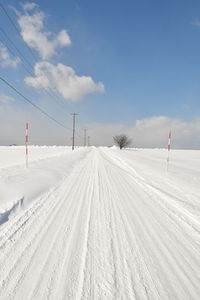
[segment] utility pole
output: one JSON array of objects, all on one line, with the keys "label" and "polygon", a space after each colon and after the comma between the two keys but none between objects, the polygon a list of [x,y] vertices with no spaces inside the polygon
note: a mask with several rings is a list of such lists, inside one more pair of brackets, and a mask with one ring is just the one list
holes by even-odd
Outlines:
[{"label": "utility pole", "polygon": [[26,138],[25,142],[26,152],[26,168],[28,168],[28,122],[26,122]]},{"label": "utility pole", "polygon": [[73,120],[72,135],[72,150],[74,150],[75,144],[75,119],[76,115],[79,115],[76,113],[72,113],[71,115],[73,116]]},{"label": "utility pole", "polygon": [[86,147],[86,139],[87,133],[87,129],[84,129],[84,147]]},{"label": "utility pole", "polygon": [[90,136],[88,136],[87,138],[88,142],[87,140],[88,146],[90,146]]}]

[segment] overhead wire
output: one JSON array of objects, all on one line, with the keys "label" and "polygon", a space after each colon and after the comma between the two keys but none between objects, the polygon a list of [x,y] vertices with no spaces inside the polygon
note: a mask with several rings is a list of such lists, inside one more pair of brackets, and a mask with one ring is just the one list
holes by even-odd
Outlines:
[{"label": "overhead wire", "polygon": [[[7,17],[10,22],[17,33],[19,36],[21,40],[22,38],[21,34],[20,32],[12,18],[7,11],[4,5],[0,2],[0,7],[3,11]],[[1,28],[1,32],[3,32],[3,33],[12,44],[17,51],[20,56],[29,64],[30,67],[34,69],[34,67],[25,57],[19,49],[17,49],[17,48],[8,36],[5,31]],[[52,93],[51,93],[43,86],[40,87],[45,90],[48,95],[57,102],[59,106],[62,106],[62,109],[66,109],[61,101],[58,101],[57,97]],[[24,43],[26,47],[29,51],[31,53],[32,57],[33,58],[35,63],[37,63],[37,59],[35,55],[29,46],[25,43]],[[34,75],[33,72],[31,76],[35,77],[35,73]],[[29,72],[28,72],[29,74],[31,73]],[[44,72],[43,72],[44,74],[46,73]],[[38,79],[36,78],[35,78],[36,80]]]},{"label": "overhead wire", "polygon": [[[20,92],[6,80],[4,78],[0,77],[1,82],[2,81],[8,86],[12,89],[25,100],[28,102],[42,113],[55,122],[59,125],[69,130],[72,130],[65,126],[50,115],[49,114],[45,112],[45,110],[41,108],[37,105],[35,104]],[[35,68],[34,67],[26,58],[23,54],[17,47],[2,28],[0,28],[0,30],[4,35],[7,39],[12,45],[21,57],[23,61],[25,61],[31,68]],[[21,39],[21,34],[19,30],[15,24],[11,17],[8,13],[6,9],[2,3],[0,1],[0,7],[3,11],[12,25],[15,30]],[[37,63],[37,59],[30,47],[25,43],[24,43],[27,49],[28,49],[32,56],[35,62]],[[58,99],[54,97],[54,93],[53,95],[44,87],[42,87],[49,96],[54,98],[58,104],[62,104],[56,100]],[[23,63],[24,68],[28,74],[29,73],[31,76],[35,76],[32,72],[27,69]],[[13,56],[13,53],[7,45],[6,46],[7,48],[12,54]],[[77,133],[76,131],[77,136],[79,136],[79,138],[83,138]],[[4,45],[6,44],[4,43],[3,43]],[[36,80],[38,79],[36,78],[35,78]]]},{"label": "overhead wire", "polygon": [[10,39],[8,35],[3,28],[0,27],[0,30],[3,34],[5,38],[6,36],[6,38],[15,49],[18,53],[19,57],[20,55],[24,61],[32,68],[34,68],[34,67],[26,58],[21,51],[21,49],[20,51],[11,39]]},{"label": "overhead wire", "polygon": [[[28,74],[35,78],[35,80],[39,82],[41,89],[43,89],[48,96],[55,100],[57,104],[61,107],[65,109],[65,108],[61,101],[58,101],[57,97],[52,93],[40,82],[39,81],[37,77],[34,77],[36,75],[26,67],[24,62],[30,66],[31,68],[35,68],[34,67],[26,58],[23,54],[9,37],[5,31],[0,27],[0,32],[4,33],[3,34],[10,43],[15,49],[18,53],[18,54],[22,60],[22,65],[24,69]],[[15,56],[14,52],[11,49],[5,41],[4,39],[4,41],[0,38],[1,43],[5,46],[12,55]]]},{"label": "overhead wire", "polygon": [[38,110],[47,117],[62,127],[71,131],[71,129],[70,129],[64,125],[60,122],[58,121],[43,109],[39,106],[32,102],[29,98],[25,96],[17,89],[5,79],[4,78],[0,76],[0,80],[3,82],[9,87],[13,90],[19,95],[26,101]]},{"label": "overhead wire", "polygon": [[[12,19],[10,15],[8,13],[4,5],[0,2],[0,7],[3,11],[9,20],[15,30],[20,37],[21,39],[21,34],[19,30],[15,24],[15,23]],[[25,45],[27,49],[28,49],[32,56],[35,61],[37,62],[37,59],[30,47],[26,44]]]},{"label": "overhead wire", "polygon": [[[15,56],[15,54],[11,48],[3,41],[1,37],[0,36],[0,41],[3,46],[7,48],[7,50],[11,53],[14,58]],[[32,73],[27,69],[25,65],[23,64],[22,66],[27,73],[30,74]]]}]

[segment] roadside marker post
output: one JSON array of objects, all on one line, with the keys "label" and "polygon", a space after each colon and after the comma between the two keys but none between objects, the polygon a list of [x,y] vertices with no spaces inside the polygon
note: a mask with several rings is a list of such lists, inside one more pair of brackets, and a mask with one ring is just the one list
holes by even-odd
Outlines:
[{"label": "roadside marker post", "polygon": [[28,168],[28,122],[26,122],[26,137],[25,141],[26,153],[26,168]]},{"label": "roadside marker post", "polygon": [[167,172],[169,168],[169,159],[170,155],[171,141],[171,131],[170,129],[169,134],[168,148],[167,164]]}]

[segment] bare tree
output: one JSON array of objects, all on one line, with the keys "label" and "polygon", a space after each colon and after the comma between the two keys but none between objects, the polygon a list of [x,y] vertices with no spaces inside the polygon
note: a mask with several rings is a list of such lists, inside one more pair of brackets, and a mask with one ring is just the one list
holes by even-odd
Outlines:
[{"label": "bare tree", "polygon": [[113,137],[115,144],[121,149],[128,146],[132,143],[132,140],[130,139],[129,138],[127,135],[123,134],[119,135],[117,135]]}]

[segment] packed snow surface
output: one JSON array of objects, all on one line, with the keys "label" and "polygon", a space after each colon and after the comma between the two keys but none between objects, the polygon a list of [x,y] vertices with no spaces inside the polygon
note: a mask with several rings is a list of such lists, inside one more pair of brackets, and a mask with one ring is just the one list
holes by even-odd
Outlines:
[{"label": "packed snow surface", "polygon": [[38,300],[43,299],[171,299],[200,299],[200,155],[200,151],[172,150],[168,172],[166,166],[166,150],[127,149],[121,151],[115,148],[81,148],[74,151],[66,147],[31,147],[29,168],[25,169],[24,149],[19,147],[0,147],[0,299]]}]

